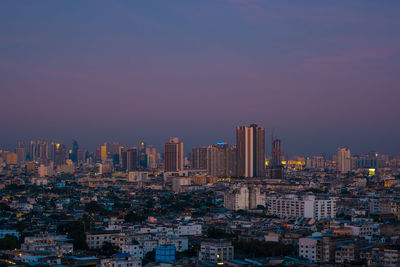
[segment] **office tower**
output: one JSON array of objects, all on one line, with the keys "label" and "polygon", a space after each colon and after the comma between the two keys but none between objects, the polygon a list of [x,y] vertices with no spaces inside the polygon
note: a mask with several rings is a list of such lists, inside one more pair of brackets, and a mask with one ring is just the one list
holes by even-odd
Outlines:
[{"label": "office tower", "polygon": [[48,160],[48,142],[46,141],[45,140],[42,144],[42,159],[46,161]]},{"label": "office tower", "polygon": [[165,171],[179,171],[183,170],[183,142],[179,141],[180,140],[176,137],[170,139],[170,141],[165,143]]},{"label": "office tower", "polygon": [[25,162],[26,158],[26,154],[25,143],[23,141],[19,141],[18,144],[17,148],[16,149],[17,159],[18,163],[22,163]]},{"label": "office tower", "polygon": [[146,144],[143,142],[140,143],[139,160],[139,169],[143,170],[147,169],[147,159],[146,148]]},{"label": "office tower", "polygon": [[43,153],[42,148],[42,141],[40,140],[39,139],[36,143],[36,150],[35,159],[37,160],[41,160],[41,157]]},{"label": "office tower", "polygon": [[86,150],[78,150],[77,153],[77,161],[80,162],[85,162],[87,157],[88,151]]},{"label": "office tower", "polygon": [[231,146],[233,147],[228,148],[228,177],[237,177],[238,175],[238,156],[237,147],[235,146]]},{"label": "office tower", "polygon": [[282,161],[281,156],[281,140],[277,139],[275,139],[272,143],[272,155],[271,166],[274,168],[280,166],[281,166],[282,163],[280,162]]},{"label": "office tower", "polygon": [[57,144],[55,142],[51,142],[49,148],[49,160],[54,161],[55,161],[55,159],[57,148]]},{"label": "office tower", "polygon": [[152,169],[156,169],[157,167],[157,152],[156,148],[147,146],[149,147],[146,147],[147,165],[148,168]]},{"label": "office tower", "polygon": [[342,148],[338,148],[337,159],[337,169],[339,173],[343,174],[348,173],[351,169],[351,153],[349,148],[348,147],[344,147]]},{"label": "office tower", "polygon": [[119,142],[114,142],[113,145],[113,149],[112,154],[113,164],[116,165],[120,164],[120,146]]},{"label": "office tower", "polygon": [[317,169],[324,169],[325,167],[325,160],[323,156],[314,156],[312,160],[312,168]]},{"label": "office tower", "polygon": [[72,140],[72,149],[70,151],[69,157],[71,161],[75,163],[78,162],[78,156],[79,146],[77,141],[76,140]]},{"label": "office tower", "polygon": [[259,127],[255,124],[248,126],[237,126],[236,131],[236,138],[238,153],[238,176],[243,177],[263,177],[265,174],[265,131],[264,127]]},{"label": "office tower", "polygon": [[65,145],[61,144],[56,144],[56,148],[55,163],[58,166],[63,165],[65,164],[66,156],[66,149]]},{"label": "office tower", "polygon": [[113,152],[114,156],[115,154],[119,154],[120,150],[120,146],[119,142],[114,142],[113,145]]},{"label": "office tower", "polygon": [[107,152],[107,147],[106,143],[100,147],[100,157],[102,162],[106,161],[107,160],[107,156],[108,150]]},{"label": "office tower", "polygon": [[121,150],[120,163],[121,168],[126,171],[127,169],[127,153],[126,149],[122,149],[124,150]]},{"label": "office tower", "polygon": [[109,142],[105,142],[104,145],[106,147],[107,157],[111,152],[111,144]]},{"label": "office tower", "polygon": [[95,161],[97,162],[101,162],[101,146],[96,148],[95,157]]},{"label": "office tower", "polygon": [[284,169],[282,163],[281,143],[281,139],[274,139],[272,143],[272,154],[271,163],[268,169],[268,177],[274,179],[282,179],[284,176]]},{"label": "office tower", "polygon": [[29,146],[29,160],[34,161],[36,158],[36,142],[33,140],[31,140]]},{"label": "office tower", "polygon": [[191,158],[192,164],[192,169],[207,169],[207,148],[205,147],[194,147],[192,150]]},{"label": "office tower", "polygon": [[227,177],[228,175],[228,147],[226,143],[216,143],[218,144],[211,145],[207,147],[207,170],[209,175],[220,177]]},{"label": "office tower", "polygon": [[135,171],[139,169],[138,162],[139,164],[138,155],[138,149],[135,147],[131,147],[126,150],[126,169],[128,172],[133,171]]}]

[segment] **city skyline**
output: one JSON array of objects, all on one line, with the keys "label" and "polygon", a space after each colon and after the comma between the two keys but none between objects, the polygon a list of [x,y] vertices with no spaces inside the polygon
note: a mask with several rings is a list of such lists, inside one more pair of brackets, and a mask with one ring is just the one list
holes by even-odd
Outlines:
[{"label": "city skyline", "polygon": [[232,144],[235,139],[232,129],[237,125],[246,125],[254,122],[266,128],[267,151],[270,151],[270,134],[273,129],[282,142],[282,150],[290,155],[334,153],[339,146],[348,146],[358,153],[375,150],[396,155],[400,150],[398,114],[400,54],[399,20],[400,2],[387,0],[384,4],[372,1],[338,1],[334,3],[315,1],[300,3],[256,1],[225,0],[221,1],[187,1],[180,3],[131,2],[127,3],[99,1],[95,5],[74,1],[58,3],[45,1],[41,2],[5,1],[0,4],[0,63],[2,103],[0,107],[0,148],[12,149],[18,140],[40,139],[55,140],[69,144],[73,138],[91,150],[106,140],[117,140],[123,143],[137,143],[143,140],[160,148],[169,136],[177,136],[185,142],[187,148],[225,141]]},{"label": "city skyline", "polygon": [[[226,142],[226,139],[222,140],[218,140],[214,142],[206,144],[200,144],[188,145],[182,137],[171,136],[165,139],[160,146],[139,138],[137,142],[120,142],[120,140],[104,140],[91,148],[81,144],[78,140],[72,139],[69,143],[61,140],[58,140],[42,138],[37,139],[31,138],[25,140],[20,138],[14,145],[12,145],[8,148],[0,147],[0,151],[5,151],[16,152],[22,143],[26,151],[30,151],[31,142],[35,143],[35,150],[37,145],[40,146],[40,142],[44,142],[50,149],[50,145],[55,144],[63,145],[68,151],[72,151],[74,148],[74,144],[79,145],[79,149],[95,154],[97,149],[102,154],[102,149],[106,143],[110,144],[118,144],[123,148],[128,150],[132,148],[139,149],[144,145],[154,148],[163,153],[168,142],[174,139],[179,139],[179,141],[185,144],[183,149],[184,157],[188,156],[192,159],[191,153],[195,153],[193,149],[198,149],[202,148],[207,149],[207,147],[216,145],[237,146],[238,139],[237,134],[238,128],[242,128],[244,127],[249,128],[254,125],[258,126],[254,123],[247,126],[236,126],[234,130],[236,133],[235,140],[231,142]],[[274,152],[273,147],[277,141],[279,144],[279,155],[285,157],[306,156],[304,157],[313,156],[322,156],[328,158],[330,158],[338,153],[338,148],[349,148],[352,150],[352,154],[357,155],[365,155],[374,152],[380,154],[384,154],[393,157],[398,157],[400,153],[389,153],[385,151],[381,151],[374,149],[359,151],[353,150],[353,148],[347,145],[339,145],[332,151],[313,154],[301,153],[299,154],[287,152],[284,148],[285,139],[282,146],[282,140],[277,138],[276,134],[269,136],[266,133],[265,138],[265,144],[264,155],[270,157],[273,165],[274,159]],[[270,137],[275,137],[275,139],[271,139]],[[258,125],[263,129],[262,125]]]}]

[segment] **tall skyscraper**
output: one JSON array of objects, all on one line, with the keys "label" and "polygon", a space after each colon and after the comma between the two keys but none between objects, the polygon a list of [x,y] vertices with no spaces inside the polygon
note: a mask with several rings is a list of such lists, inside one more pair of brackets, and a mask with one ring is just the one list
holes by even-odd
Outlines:
[{"label": "tall skyscraper", "polygon": [[16,149],[17,159],[18,163],[20,163],[25,162],[26,158],[26,154],[25,143],[23,141],[19,141],[18,144],[17,148]]},{"label": "tall skyscraper", "polygon": [[120,150],[120,146],[119,142],[113,142],[113,153],[114,155],[118,154],[119,155]]},{"label": "tall skyscraper", "polygon": [[238,156],[237,147],[235,146],[230,146],[232,147],[228,148],[228,177],[237,177],[238,175]]},{"label": "tall skyscraper", "polygon": [[228,147],[226,143],[216,143],[218,144],[211,145],[207,147],[207,166],[208,174],[219,177],[227,177],[228,175]]},{"label": "tall skyscraper", "polygon": [[281,143],[281,139],[274,139],[272,143],[272,154],[271,163],[267,171],[267,175],[269,178],[276,179],[282,179],[284,176],[284,169],[282,163]]},{"label": "tall skyscraper", "polygon": [[100,149],[100,153],[101,161],[103,162],[107,160],[108,156],[108,152],[107,147],[108,149],[107,143],[103,143],[105,144],[101,146]]},{"label": "tall skyscraper", "polygon": [[156,148],[149,146],[147,146],[146,149],[147,163],[147,167],[151,169],[156,169],[157,167],[157,152]]},{"label": "tall skyscraper", "polygon": [[192,162],[192,169],[207,169],[207,148],[205,147],[194,147],[192,150],[191,158]]},{"label": "tall skyscraper", "polygon": [[139,167],[142,171],[143,170],[147,169],[147,159],[146,148],[146,144],[143,142],[140,143],[139,158]]},{"label": "tall skyscraper", "polygon": [[259,127],[255,124],[248,126],[237,126],[236,131],[236,138],[238,153],[238,176],[243,177],[263,177],[265,174],[265,131],[264,127]]},{"label": "tall skyscraper", "polygon": [[165,143],[165,171],[179,171],[183,170],[184,163],[183,158],[183,142],[179,141],[180,140],[176,137],[170,139],[170,141]]},{"label": "tall skyscraper", "polygon": [[351,169],[351,153],[349,148],[348,147],[344,147],[342,148],[338,148],[337,159],[337,169],[339,173],[343,174],[348,173]]},{"label": "tall skyscraper", "polygon": [[272,143],[272,155],[271,166],[274,168],[282,165],[281,161],[282,163],[281,156],[281,140],[279,139],[275,139]]},{"label": "tall skyscraper", "polygon": [[70,160],[71,158],[72,162],[75,162],[75,164],[78,160],[78,154],[79,146],[76,140],[73,140],[72,150],[70,156]]},{"label": "tall skyscraper", "polygon": [[138,170],[139,166],[138,150],[137,147],[131,147],[126,150],[126,170],[129,172]]},{"label": "tall skyscraper", "polygon": [[55,162],[56,166],[64,165],[65,163],[66,157],[66,153],[67,151],[65,145],[61,144],[56,144],[56,149]]},{"label": "tall skyscraper", "polygon": [[56,142],[52,142],[54,141],[50,142],[49,151],[49,158],[51,161],[55,161],[56,153],[57,149],[57,145]]},{"label": "tall skyscraper", "polygon": [[29,146],[29,160],[33,161],[36,160],[36,142],[33,140],[31,140]]}]

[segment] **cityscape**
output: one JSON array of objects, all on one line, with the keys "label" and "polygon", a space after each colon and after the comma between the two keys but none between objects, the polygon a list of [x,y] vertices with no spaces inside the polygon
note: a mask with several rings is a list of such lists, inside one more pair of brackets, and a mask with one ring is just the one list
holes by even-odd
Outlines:
[{"label": "cityscape", "polygon": [[0,3],[0,267],[68,267],[169,267],[218,266],[241,267],[277,266],[319,266],[400,267],[400,1],[346,0],[266,1],[256,0],[82,1],[6,0]]},{"label": "cityscape", "polygon": [[176,137],[169,138],[161,151],[144,142],[134,146],[124,146],[117,142],[104,142],[94,151],[83,150],[75,139],[71,145],[42,140],[18,141],[15,151],[0,151],[1,181],[1,236],[0,243],[6,263],[37,265],[165,266],[185,265],[284,266],[313,266],[317,264],[388,266],[399,265],[400,203],[400,157],[394,157],[374,151],[354,156],[349,147],[339,147],[330,159],[321,155],[309,157],[285,157],[281,147],[282,140],[275,138],[270,145],[271,151],[265,151],[265,128],[256,124],[236,127],[236,145],[220,142],[203,147],[193,147],[189,153],[184,154],[184,142]]}]

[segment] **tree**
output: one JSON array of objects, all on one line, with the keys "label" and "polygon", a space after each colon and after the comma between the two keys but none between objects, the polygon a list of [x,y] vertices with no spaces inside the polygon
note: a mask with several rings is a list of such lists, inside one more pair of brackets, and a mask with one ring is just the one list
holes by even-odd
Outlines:
[{"label": "tree", "polygon": [[257,240],[241,240],[233,242],[235,249],[235,254],[243,254],[250,257],[267,257],[292,255],[294,253],[294,249],[292,245],[287,245],[282,243],[274,242],[264,242]]},{"label": "tree", "polygon": [[119,247],[117,246],[115,246],[109,242],[104,242],[100,250],[100,254],[108,257],[113,255],[119,251]]},{"label": "tree", "polygon": [[80,250],[84,250],[88,249],[88,246],[86,242],[85,225],[86,224],[82,221],[74,221],[76,222],[71,222],[63,224],[59,226],[58,230],[67,234],[67,237],[73,239],[74,250],[75,249]]},{"label": "tree", "polygon": [[4,238],[0,239],[0,250],[11,250],[19,248],[20,245],[19,242],[18,238],[14,236],[8,235],[7,234]]},{"label": "tree", "polygon": [[132,211],[129,211],[127,215],[124,217],[126,218],[124,218],[126,222],[134,223],[139,222],[141,222],[145,220],[147,218],[144,216],[139,215]]}]

